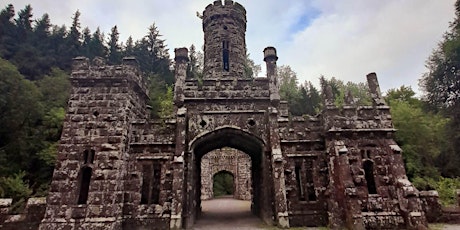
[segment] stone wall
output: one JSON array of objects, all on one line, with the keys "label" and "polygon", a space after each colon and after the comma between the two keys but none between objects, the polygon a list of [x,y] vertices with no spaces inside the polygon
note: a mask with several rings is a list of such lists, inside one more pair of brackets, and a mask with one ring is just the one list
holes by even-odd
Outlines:
[{"label": "stone wall", "polygon": [[31,230],[38,229],[40,223],[43,218],[45,213],[46,203],[46,197],[38,197],[36,198],[29,198],[24,209],[22,213],[18,214],[10,214],[9,210],[11,207],[12,199],[0,199],[0,229],[5,230],[32,229]]},{"label": "stone wall", "polygon": [[246,55],[245,33],[246,31],[246,10],[241,5],[230,0],[225,0],[223,4],[221,0],[219,0],[207,6],[203,13],[204,48],[205,51],[204,56],[204,79],[211,79],[209,78],[220,79],[229,76],[233,78],[238,77],[243,78],[245,73],[244,66]]},{"label": "stone wall", "polygon": [[224,148],[222,149],[214,150],[204,155],[201,161],[201,199],[205,200],[214,198],[213,191],[213,178],[218,172],[225,171],[230,172],[234,178],[234,182],[233,197],[242,200],[251,200],[251,185],[252,187],[251,178],[251,160],[248,155],[238,150],[229,148]]}]

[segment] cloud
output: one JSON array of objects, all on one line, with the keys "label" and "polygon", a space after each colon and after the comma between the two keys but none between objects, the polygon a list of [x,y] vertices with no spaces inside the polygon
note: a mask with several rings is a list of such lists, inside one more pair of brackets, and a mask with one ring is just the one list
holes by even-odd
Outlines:
[{"label": "cloud", "polygon": [[[239,0],[246,9],[248,22],[246,41],[250,55],[255,62],[264,66],[262,50],[268,46],[274,46],[278,49],[279,65],[290,65],[298,74],[299,82],[310,80],[317,85],[319,75],[334,76],[345,81],[365,82],[365,75],[370,72],[377,72],[383,90],[398,87],[404,84],[417,89],[417,81],[426,70],[424,64],[432,50],[441,39],[444,32],[448,30],[448,22],[454,18],[454,0],[435,1],[431,0],[349,0],[345,1],[323,0]],[[201,12],[214,0],[195,0],[191,1],[169,0],[132,1],[112,0],[83,0],[75,1],[42,0],[31,2],[35,18],[39,18],[44,13],[48,13],[53,24],[71,26],[73,12],[79,9],[81,13],[81,27],[88,27],[94,32],[98,25],[107,36],[113,26],[117,24],[121,42],[125,40],[131,35],[135,41],[147,34],[149,25],[155,23],[172,52],[176,47],[189,47],[192,43],[201,48],[203,41],[203,34],[200,20],[196,16],[196,12]],[[13,0],[17,12],[31,0]]]},{"label": "cloud", "polygon": [[365,75],[370,72],[377,72],[383,90],[398,87],[402,85],[410,85],[417,91],[417,80],[425,70],[424,63],[432,50],[448,27],[448,21],[453,18],[453,0],[448,2],[407,0],[371,1],[354,0],[344,1],[318,1],[313,4],[322,12],[311,24],[308,28],[295,34],[293,42],[286,46],[285,63],[291,65],[297,71],[301,81],[308,80],[315,82],[320,75],[333,76],[346,81],[360,82],[365,81]]}]

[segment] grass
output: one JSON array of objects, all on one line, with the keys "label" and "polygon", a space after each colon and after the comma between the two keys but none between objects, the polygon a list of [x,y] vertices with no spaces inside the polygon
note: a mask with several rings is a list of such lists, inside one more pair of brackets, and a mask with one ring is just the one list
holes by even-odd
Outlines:
[{"label": "grass", "polygon": [[440,223],[435,223],[437,224],[429,224],[429,229],[434,230],[442,230],[444,228],[444,224]]}]

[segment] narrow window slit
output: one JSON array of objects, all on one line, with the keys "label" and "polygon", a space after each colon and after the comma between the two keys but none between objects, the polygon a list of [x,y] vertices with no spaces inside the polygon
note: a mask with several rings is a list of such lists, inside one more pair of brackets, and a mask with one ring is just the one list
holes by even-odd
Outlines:
[{"label": "narrow window slit", "polygon": [[301,172],[301,167],[297,166],[295,166],[295,173],[296,179],[298,190],[297,189],[298,193],[299,200],[304,201],[305,199],[304,191],[302,183]]},{"label": "narrow window slit", "polygon": [[86,204],[87,202],[89,190],[90,182],[92,174],[92,168],[88,167],[83,167],[80,172],[79,194],[78,199],[78,204]]},{"label": "narrow window slit", "polygon": [[365,177],[369,194],[377,194],[376,186],[375,181],[374,175],[373,171],[374,165],[372,161],[366,160],[365,162],[364,160],[363,166],[365,173]]},{"label": "narrow window slit", "polygon": [[223,68],[225,71],[229,71],[229,43],[230,42],[226,41],[221,42],[224,44],[222,44],[223,50]]}]

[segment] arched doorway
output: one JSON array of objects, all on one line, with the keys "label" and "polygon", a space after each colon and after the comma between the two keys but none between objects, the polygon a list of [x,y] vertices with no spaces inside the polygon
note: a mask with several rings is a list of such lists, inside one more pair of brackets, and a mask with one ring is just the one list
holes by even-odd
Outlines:
[{"label": "arched doorway", "polygon": [[265,143],[258,137],[241,129],[230,127],[223,127],[207,133],[196,138],[191,142],[190,149],[191,156],[189,172],[193,175],[189,177],[190,186],[194,191],[188,194],[188,208],[194,220],[201,212],[201,197],[200,199],[202,185],[201,182],[201,161],[204,155],[216,149],[227,147],[239,150],[250,156],[251,162],[250,172],[251,176],[250,185],[252,193],[251,206],[251,212],[268,223],[272,222],[273,211],[272,202],[272,186],[273,182],[271,176],[270,156],[265,149]]},{"label": "arched doorway", "polygon": [[215,198],[223,196],[233,196],[233,195],[235,191],[235,177],[232,173],[228,171],[222,170],[213,175],[212,187],[213,193],[213,197]]},{"label": "arched doorway", "polygon": [[[251,159],[249,155],[237,149],[225,147],[220,149],[213,150],[203,156],[201,160],[201,201],[215,198],[216,196],[223,195],[221,190],[225,188],[225,194],[239,200],[246,200],[250,201],[252,197],[251,180]],[[232,186],[230,186],[230,173],[232,176]],[[216,194],[216,182],[219,187]],[[231,187],[233,189],[231,193],[229,191]]]}]

